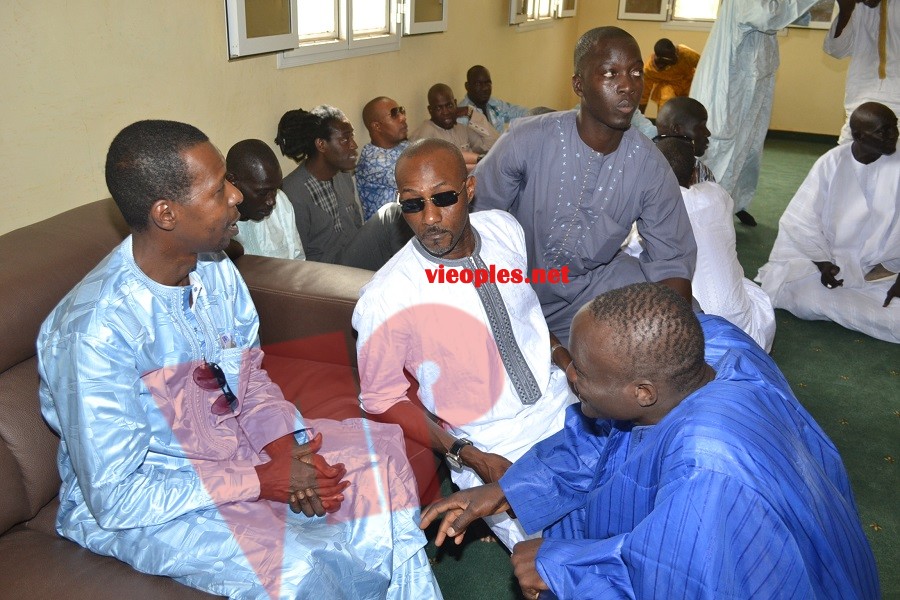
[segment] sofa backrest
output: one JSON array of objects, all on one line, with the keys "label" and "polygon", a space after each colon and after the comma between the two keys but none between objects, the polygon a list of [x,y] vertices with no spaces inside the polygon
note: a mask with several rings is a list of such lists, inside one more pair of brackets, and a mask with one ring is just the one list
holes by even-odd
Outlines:
[{"label": "sofa backrest", "polygon": [[[0,393],[0,534],[33,517],[57,496],[60,482],[55,461],[59,442],[40,415],[35,342],[41,323],[66,293],[128,234],[128,229],[113,201],[108,199],[82,206],[51,218],[0,236]],[[235,260],[249,288],[261,317],[260,335],[266,350],[276,355],[351,366],[357,364],[350,318],[361,286],[371,277],[372,272],[334,265],[249,256]]]},{"label": "sofa backrest", "polygon": [[41,323],[66,293],[127,235],[128,230],[112,199],[85,205],[40,222],[0,236],[0,406],[0,532],[31,518],[57,495],[60,483],[56,465],[57,439],[43,421],[39,409],[35,342]]}]

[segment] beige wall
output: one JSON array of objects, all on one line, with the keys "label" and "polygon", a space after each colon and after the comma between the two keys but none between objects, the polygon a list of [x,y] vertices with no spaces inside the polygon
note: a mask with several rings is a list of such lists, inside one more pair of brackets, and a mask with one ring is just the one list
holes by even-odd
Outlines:
[{"label": "beige wall", "polygon": [[[506,25],[507,0],[453,0],[449,6],[449,32],[404,38],[399,52],[278,71],[272,55],[227,62],[222,0],[155,0],[151,3],[116,0],[33,0],[0,2],[0,173],[5,184],[5,210],[0,229],[3,233],[108,195],[103,178],[103,162],[110,139],[126,124],[144,118],[166,118],[187,121],[201,127],[223,151],[240,138],[257,137],[271,143],[279,117],[288,109],[328,103],[342,107],[356,124],[361,143],[368,138],[358,118],[364,102],[377,95],[388,94],[407,106],[413,126],[426,117],[425,91],[433,82],[447,82],[461,99],[466,68],[481,62],[491,70],[496,96],[525,104],[567,108],[577,101],[570,87],[572,47],[581,32],[596,25],[615,23],[633,32],[646,51],[662,34],[701,50],[706,33],[659,30],[658,23],[616,22],[616,0],[581,0],[578,18],[559,21],[552,26],[521,33]],[[841,103],[846,65],[822,55],[822,31],[793,31],[781,40],[783,64],[778,76],[772,128],[836,134],[842,121]],[[287,172],[293,165],[286,159],[282,164]]]},{"label": "beige wall", "polygon": [[[524,104],[558,106],[569,101],[567,61],[575,34],[575,19],[563,20],[549,28],[520,33],[505,24],[508,11],[502,0],[453,0],[449,7],[449,30],[445,33],[403,38],[400,51],[324,64],[278,70],[273,54],[230,62],[226,58],[224,3],[220,0],[155,0],[146,3],[127,0],[32,0],[0,2],[0,174],[5,184],[5,208],[0,234],[108,195],[103,178],[104,155],[112,137],[128,123],[145,118],[166,118],[190,122],[204,130],[223,151],[242,138],[258,137],[272,144],[278,119],[287,109],[330,103],[342,108],[356,125],[361,143],[368,140],[359,115],[365,102],[376,95],[390,95],[408,107],[411,125],[427,117],[425,91],[439,80],[452,85],[461,100],[466,68],[480,61],[491,69],[496,95]],[[286,172],[294,165],[284,160]]]},{"label": "beige wall", "polygon": [[[840,61],[825,54],[821,48],[826,31],[788,28],[786,36],[779,36],[781,66],[776,76],[776,87],[770,129],[833,135],[837,136],[844,121],[843,99],[845,78],[848,60]],[[663,29],[658,22],[642,21],[618,21],[617,16],[617,0],[582,0],[578,6],[577,26],[579,35],[590,28],[602,25],[615,25],[633,33],[647,57],[652,51],[654,43],[661,37],[668,37],[676,43],[683,43],[702,53],[709,33],[702,31]],[[652,103],[648,108],[649,115],[655,115],[655,107]]]}]

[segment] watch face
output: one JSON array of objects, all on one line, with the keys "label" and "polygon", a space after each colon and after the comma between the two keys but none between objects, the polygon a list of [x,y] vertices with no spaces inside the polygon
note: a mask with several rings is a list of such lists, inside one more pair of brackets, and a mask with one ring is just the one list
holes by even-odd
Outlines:
[{"label": "watch face", "polygon": [[454,456],[447,454],[445,457],[448,464],[452,469],[458,470],[462,470],[462,465],[460,461]]}]

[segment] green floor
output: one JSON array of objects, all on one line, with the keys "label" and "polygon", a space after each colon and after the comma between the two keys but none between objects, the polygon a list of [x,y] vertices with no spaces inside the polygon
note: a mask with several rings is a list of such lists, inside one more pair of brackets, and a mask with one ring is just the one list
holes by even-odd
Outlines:
[{"label": "green floor", "polygon": [[[777,331],[772,355],[791,384],[796,395],[838,446],[848,470],[860,511],[860,517],[878,563],[884,599],[900,599],[900,475],[900,347],[843,328],[832,323],[802,321],[785,312],[777,311]],[[766,143],[759,189],[750,211],[760,223],[755,229],[736,225],[738,254],[747,276],[751,278],[766,260],[777,233],[778,219],[816,158],[832,147],[827,144],[772,139]],[[428,548],[445,600],[501,600],[522,598],[514,578],[507,553],[500,544],[480,542],[475,531],[461,547]]]}]

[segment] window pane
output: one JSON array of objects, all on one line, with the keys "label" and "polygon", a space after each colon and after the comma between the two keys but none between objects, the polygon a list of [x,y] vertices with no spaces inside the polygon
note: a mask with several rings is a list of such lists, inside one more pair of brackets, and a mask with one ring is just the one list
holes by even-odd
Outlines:
[{"label": "window pane", "polygon": [[528,19],[530,20],[545,19],[551,17],[552,14],[553,0],[528,0]]},{"label": "window pane", "polygon": [[719,4],[719,0],[674,0],[673,15],[673,19],[706,20],[715,20]]},{"label": "window pane", "polygon": [[299,18],[299,32],[301,40],[337,38],[337,16],[336,12],[337,2],[333,0],[298,0]]},{"label": "window pane", "polygon": [[352,9],[352,29],[355,36],[361,34],[385,33],[389,32],[389,2],[386,0],[353,0]]},{"label": "window pane", "polygon": [[254,2],[248,2],[245,6],[245,14],[247,38],[256,38],[291,33],[291,0],[258,0]]},{"label": "window pane", "polygon": [[539,5],[539,11],[538,16],[542,18],[551,17],[551,0],[540,0]]}]

